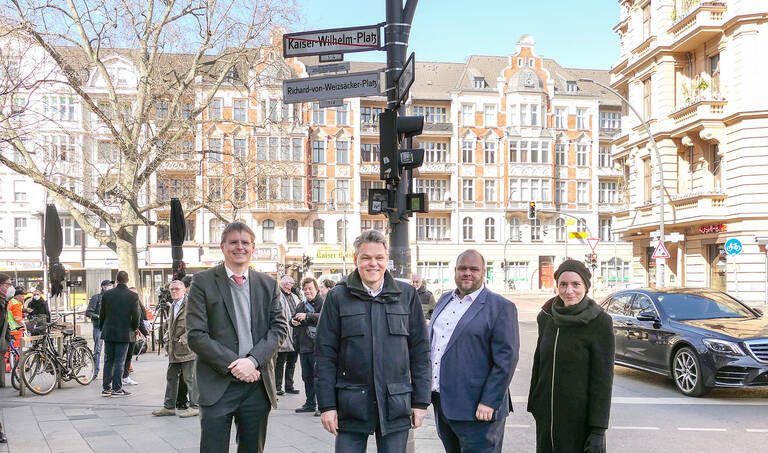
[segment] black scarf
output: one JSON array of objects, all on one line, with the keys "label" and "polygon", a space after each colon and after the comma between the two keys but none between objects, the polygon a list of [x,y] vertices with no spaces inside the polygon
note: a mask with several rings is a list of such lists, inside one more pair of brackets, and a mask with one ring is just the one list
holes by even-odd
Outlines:
[{"label": "black scarf", "polygon": [[587,324],[597,317],[602,312],[602,308],[590,298],[586,296],[578,303],[567,307],[559,296],[556,296],[549,301],[551,304],[551,312],[555,323],[558,327],[575,326],[582,326]]}]

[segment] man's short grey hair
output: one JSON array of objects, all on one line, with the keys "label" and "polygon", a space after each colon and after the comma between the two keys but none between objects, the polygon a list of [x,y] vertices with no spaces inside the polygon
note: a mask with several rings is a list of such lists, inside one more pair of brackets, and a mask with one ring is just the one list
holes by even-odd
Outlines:
[{"label": "man's short grey hair", "polygon": [[362,244],[367,243],[381,243],[387,251],[388,247],[386,239],[382,233],[376,230],[368,230],[362,232],[355,240],[353,244],[356,253],[358,253],[360,248]]},{"label": "man's short grey hair", "polygon": [[174,280],[169,283],[169,289],[170,287],[170,286],[175,285],[179,286],[179,285],[183,288],[187,287],[186,286],[182,280],[177,280]]},{"label": "man's short grey hair", "polygon": [[290,279],[295,281],[292,276],[286,274],[282,277],[281,277],[280,281],[281,285],[286,282],[286,281]]}]

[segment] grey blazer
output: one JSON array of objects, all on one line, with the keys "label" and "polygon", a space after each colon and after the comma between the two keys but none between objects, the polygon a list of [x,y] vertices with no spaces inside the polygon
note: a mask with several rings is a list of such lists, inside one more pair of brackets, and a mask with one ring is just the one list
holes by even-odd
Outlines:
[{"label": "grey blazer", "polygon": [[[236,381],[228,369],[229,364],[238,358],[238,349],[234,304],[224,263],[214,268],[194,274],[187,301],[186,314],[189,347],[197,354],[197,383],[199,391],[199,403],[204,406],[214,405],[222,396],[231,382]],[[265,274],[249,269],[248,279],[251,298],[251,329],[254,346],[248,354],[256,360],[272,407],[277,405],[275,389],[274,360],[278,348],[287,336],[287,321],[284,316],[277,281]]]}]

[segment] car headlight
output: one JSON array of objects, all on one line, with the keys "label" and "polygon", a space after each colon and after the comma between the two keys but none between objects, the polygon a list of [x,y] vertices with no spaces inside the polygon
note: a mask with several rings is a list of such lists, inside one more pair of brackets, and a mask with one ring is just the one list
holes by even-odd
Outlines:
[{"label": "car headlight", "polygon": [[731,355],[744,355],[744,353],[738,344],[729,341],[717,339],[703,339],[704,344],[712,351],[716,353],[726,354]]}]

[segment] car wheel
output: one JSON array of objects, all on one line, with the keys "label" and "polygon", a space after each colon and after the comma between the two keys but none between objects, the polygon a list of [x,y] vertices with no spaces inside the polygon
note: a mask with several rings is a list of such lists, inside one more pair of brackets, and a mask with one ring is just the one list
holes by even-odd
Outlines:
[{"label": "car wheel", "polygon": [[695,397],[702,396],[709,392],[711,387],[704,386],[700,363],[697,355],[694,350],[688,347],[683,347],[677,351],[674,357],[672,365],[672,374],[674,382],[678,390],[685,395]]}]

